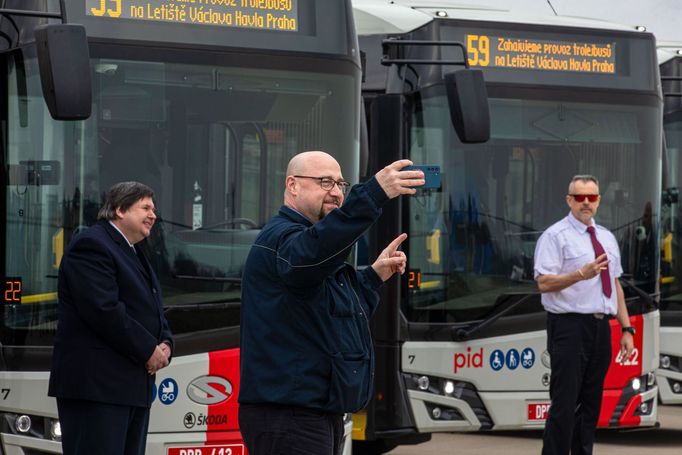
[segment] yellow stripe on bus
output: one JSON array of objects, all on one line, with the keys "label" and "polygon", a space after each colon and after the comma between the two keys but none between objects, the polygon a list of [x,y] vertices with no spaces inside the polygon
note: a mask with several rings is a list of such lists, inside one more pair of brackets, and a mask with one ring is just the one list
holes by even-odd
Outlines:
[{"label": "yellow stripe on bus", "polygon": [[57,300],[58,296],[57,292],[52,292],[48,293],[23,296],[21,298],[21,304],[31,304],[36,303],[53,300]]},{"label": "yellow stripe on bus", "polygon": [[441,281],[439,280],[434,280],[432,281],[422,281],[420,285],[420,289],[431,289],[439,287],[441,285]]}]

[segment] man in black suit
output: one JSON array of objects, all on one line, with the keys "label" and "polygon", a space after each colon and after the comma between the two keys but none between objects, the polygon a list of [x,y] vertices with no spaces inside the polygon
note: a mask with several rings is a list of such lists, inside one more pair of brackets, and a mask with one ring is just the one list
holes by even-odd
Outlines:
[{"label": "man in black suit", "polygon": [[145,451],[146,438],[156,372],[169,364],[173,347],[172,335],[163,312],[160,285],[148,262],[136,244],[147,237],[156,219],[152,189],[136,182],[122,182],[112,186],[98,215],[98,222],[75,238],[69,246],[60,265],[58,285],[59,303],[58,327],[55,341],[48,395],[56,397],[62,432],[62,447],[65,455],[142,455]]}]

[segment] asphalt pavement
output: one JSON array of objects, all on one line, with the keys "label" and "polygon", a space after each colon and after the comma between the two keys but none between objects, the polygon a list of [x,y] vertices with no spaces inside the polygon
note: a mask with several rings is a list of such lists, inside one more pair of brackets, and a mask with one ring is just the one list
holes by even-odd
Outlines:
[{"label": "asphalt pavement", "polygon": [[[413,446],[402,446],[391,451],[389,455],[443,455],[447,454],[462,455],[502,454],[506,455],[529,454],[540,454],[542,445],[542,431],[523,431],[513,432],[498,432],[466,433],[436,433],[430,442]],[[658,406],[659,428],[643,430],[628,430],[624,431],[606,430],[598,430],[596,438],[594,455],[639,455],[651,453],[657,455],[682,454],[682,406]]]}]

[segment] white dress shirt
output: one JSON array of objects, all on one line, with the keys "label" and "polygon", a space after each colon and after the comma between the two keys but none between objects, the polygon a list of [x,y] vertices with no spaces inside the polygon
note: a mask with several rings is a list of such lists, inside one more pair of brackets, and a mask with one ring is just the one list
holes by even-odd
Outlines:
[{"label": "white dress shirt", "polygon": [[108,220],[111,226],[113,227],[121,234],[128,244],[133,250],[134,251],[136,251],[134,246],[127,238],[119,228],[110,220]]},{"label": "white dress shirt", "polygon": [[[602,291],[601,278],[599,274],[593,278],[580,281],[558,292],[546,292],[541,295],[541,300],[546,311],[553,313],[602,313],[615,315],[617,311],[617,296],[615,280],[623,274],[618,244],[613,234],[603,227],[598,225],[592,220],[597,238],[602,245],[610,262],[608,263],[612,292],[610,297],[606,297]],[[595,254],[586,225],[569,213],[568,216],[551,226],[540,237],[536,246],[534,260],[534,279],[541,275],[560,275],[575,272],[584,265],[595,260]]]}]

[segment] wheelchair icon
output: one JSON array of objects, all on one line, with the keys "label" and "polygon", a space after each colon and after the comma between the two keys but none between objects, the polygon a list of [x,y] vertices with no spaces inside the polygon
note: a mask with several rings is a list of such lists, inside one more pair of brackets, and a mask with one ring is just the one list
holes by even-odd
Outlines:
[{"label": "wheelchair icon", "polygon": [[499,349],[492,352],[490,358],[490,363],[491,367],[494,371],[498,371],[502,369],[504,365],[504,353],[500,350]]}]

